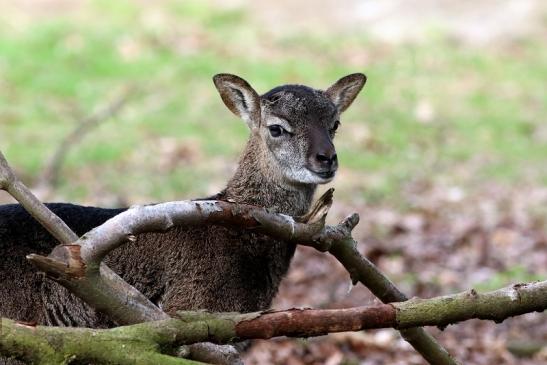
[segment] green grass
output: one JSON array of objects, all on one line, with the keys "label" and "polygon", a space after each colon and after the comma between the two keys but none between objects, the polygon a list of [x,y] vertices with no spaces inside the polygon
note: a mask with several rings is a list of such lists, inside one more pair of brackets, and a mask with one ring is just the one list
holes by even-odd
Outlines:
[{"label": "green grass", "polygon": [[[168,3],[155,21],[149,9],[128,1],[94,1],[72,17],[38,18],[26,26],[14,29],[8,20],[9,14],[0,15],[0,110],[0,147],[14,166],[32,183],[59,142],[74,126],[76,121],[112,99],[125,87],[138,90],[121,113],[91,132],[71,151],[63,168],[61,194],[69,200],[83,199],[97,193],[97,186],[111,193],[133,191],[132,196],[163,200],[206,194],[209,181],[224,181],[229,173],[208,161],[218,159],[235,162],[247,136],[246,128],[222,104],[211,82],[211,76],[219,71],[241,74],[262,93],[279,84],[289,82],[325,87],[347,73],[361,71],[369,76],[363,93],[346,114],[337,141],[341,165],[358,173],[364,179],[359,192],[373,202],[396,201],[399,192],[408,182],[419,178],[451,180],[458,184],[471,184],[490,181],[512,184],[546,182],[547,171],[544,167],[547,145],[545,134],[539,133],[547,111],[547,51],[539,38],[495,49],[462,47],[438,35],[424,43],[395,47],[373,42],[364,34],[345,35],[334,32],[328,37],[300,34],[277,36],[265,34],[251,22],[244,10],[220,11],[198,1]],[[174,153],[174,168],[158,169],[155,154],[161,152],[156,145],[164,137],[175,138],[182,146],[189,141],[197,141],[199,160],[178,163]],[[431,120],[420,121],[415,112],[420,104],[428,105],[434,112]],[[358,138],[354,132],[364,128],[366,137]],[[367,183],[373,175],[377,183]]]},{"label": "green grass", "polygon": [[504,271],[495,273],[492,277],[485,281],[484,282],[476,283],[473,287],[480,291],[490,291],[495,290],[511,285],[511,284],[526,283],[537,281],[544,280],[544,276],[537,274],[532,273],[524,267],[519,265],[516,265]]}]

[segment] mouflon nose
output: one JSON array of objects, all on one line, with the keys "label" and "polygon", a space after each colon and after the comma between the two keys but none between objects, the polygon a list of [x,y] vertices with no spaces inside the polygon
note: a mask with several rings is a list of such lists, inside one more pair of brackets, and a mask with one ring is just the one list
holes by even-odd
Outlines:
[{"label": "mouflon nose", "polygon": [[316,154],[316,159],[319,163],[321,166],[331,168],[337,161],[337,154],[333,151],[324,151],[324,152]]}]

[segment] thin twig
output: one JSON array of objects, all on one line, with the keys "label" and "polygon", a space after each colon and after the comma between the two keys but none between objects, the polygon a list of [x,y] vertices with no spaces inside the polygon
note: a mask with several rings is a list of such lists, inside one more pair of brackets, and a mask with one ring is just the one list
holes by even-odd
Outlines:
[{"label": "thin twig", "polygon": [[39,180],[41,185],[51,189],[58,185],[60,171],[66,157],[70,149],[76,145],[82,138],[94,128],[98,127],[102,123],[112,118],[121,111],[128,101],[133,93],[132,88],[126,87],[121,93],[112,100],[92,114],[78,121],[75,127],[60,143],[49,160]]},{"label": "thin twig", "polygon": [[40,200],[36,198],[28,188],[17,178],[1,151],[0,152],[0,189],[7,191],[11,195],[53,236],[59,241],[64,244],[70,244],[79,238],[62,220],[47,208]]}]

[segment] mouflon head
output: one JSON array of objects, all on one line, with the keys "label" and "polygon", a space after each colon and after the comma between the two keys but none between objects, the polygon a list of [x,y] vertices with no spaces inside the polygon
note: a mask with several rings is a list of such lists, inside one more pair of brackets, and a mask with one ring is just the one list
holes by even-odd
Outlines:
[{"label": "mouflon head", "polygon": [[285,85],[274,88],[261,96],[242,78],[229,74],[217,74],[213,79],[222,99],[227,107],[246,122],[252,133],[251,138],[259,139],[261,147],[267,151],[268,160],[268,168],[275,172],[288,182],[294,184],[319,184],[331,182],[339,165],[333,140],[340,125],[340,116],[351,104],[363,87],[366,81],[365,74],[355,73],[342,78],[324,91],[301,85]]}]

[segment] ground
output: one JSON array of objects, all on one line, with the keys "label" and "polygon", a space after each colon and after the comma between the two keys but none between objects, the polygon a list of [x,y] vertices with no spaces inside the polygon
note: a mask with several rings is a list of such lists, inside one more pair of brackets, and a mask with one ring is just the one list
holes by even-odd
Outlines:
[{"label": "ground", "polygon": [[[174,1],[6,1],[0,0],[0,147],[22,178],[45,199],[111,206],[200,197],[218,191],[233,171],[247,135],[246,127],[225,109],[212,84],[211,75],[228,71],[245,77],[260,93],[287,81],[325,88],[341,76],[355,71],[367,73],[368,81],[362,93],[344,116],[336,141],[341,168],[332,185],[336,190],[331,223],[355,211],[362,216],[356,234],[362,250],[410,296],[428,297],[471,289],[488,290],[519,282],[543,279],[547,276],[547,123],[547,46],[547,12],[542,1],[414,1],[328,1],[310,2]],[[255,343],[246,355],[249,364],[420,364],[424,362],[391,329],[328,336],[316,339],[263,341]],[[546,314],[530,314],[498,324],[472,321],[431,332],[465,364],[543,364],[547,351],[521,360],[507,350],[518,342],[547,342]],[[375,300],[362,286],[350,287],[347,274],[330,256],[301,248],[273,306],[280,309],[295,306],[336,307],[370,304]],[[56,186],[44,186],[43,174],[54,151],[78,124],[123,98],[121,109],[85,133],[66,153]],[[12,201],[6,194],[0,194],[0,202]]]}]

